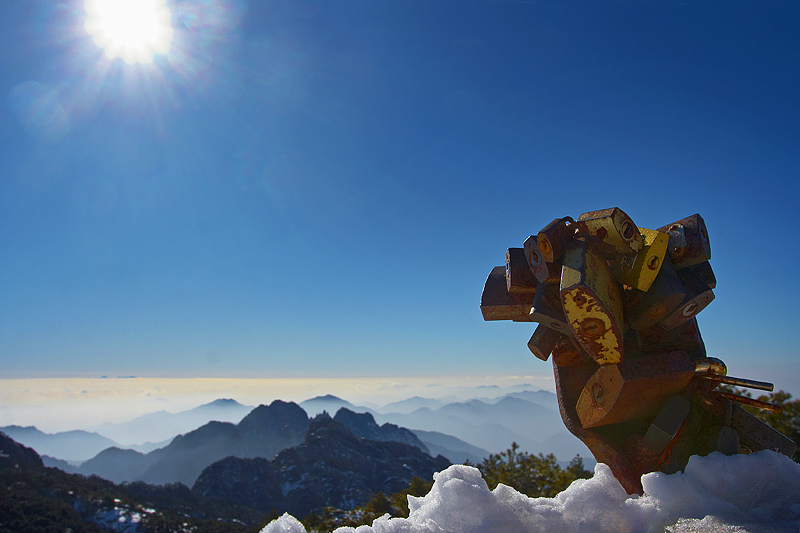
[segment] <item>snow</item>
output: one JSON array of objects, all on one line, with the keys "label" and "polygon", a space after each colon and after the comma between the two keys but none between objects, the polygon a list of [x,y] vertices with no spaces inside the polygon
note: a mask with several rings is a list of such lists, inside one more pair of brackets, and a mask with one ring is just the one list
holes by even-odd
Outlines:
[{"label": "snow", "polygon": [[[800,465],[777,452],[763,451],[749,455],[727,456],[717,453],[704,457],[692,457],[683,473],[671,474],[651,473],[642,477],[645,496],[631,496],[626,493],[605,464],[597,464],[592,479],[576,481],[555,498],[530,498],[502,484],[490,492],[477,469],[461,465],[454,465],[434,475],[434,485],[426,497],[409,497],[409,519],[381,517],[369,525],[337,528],[336,533],[475,533],[536,532],[563,533],[594,532],[623,533],[628,532],[711,533],[797,533],[800,529]],[[264,527],[261,533],[307,533],[300,522],[288,513]]]}]

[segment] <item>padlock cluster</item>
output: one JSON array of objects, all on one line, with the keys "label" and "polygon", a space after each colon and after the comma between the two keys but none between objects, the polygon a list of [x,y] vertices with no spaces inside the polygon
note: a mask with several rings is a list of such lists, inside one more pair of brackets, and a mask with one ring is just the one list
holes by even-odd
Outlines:
[{"label": "padlock cluster", "polygon": [[540,231],[525,240],[522,248],[508,248],[506,256],[506,267],[494,267],[486,282],[481,301],[481,310],[485,320],[508,320],[539,323],[527,346],[538,359],[547,360],[557,345],[569,342],[578,349],[575,357],[588,356],[599,365],[620,363],[628,350],[639,353],[639,347],[664,338],[667,333],[690,321],[713,300],[716,281],[710,265],[710,245],[706,226],[701,216],[696,214],[654,230],[637,227],[631,218],[618,207],[584,213],[575,220],[569,217],[554,220]]}]

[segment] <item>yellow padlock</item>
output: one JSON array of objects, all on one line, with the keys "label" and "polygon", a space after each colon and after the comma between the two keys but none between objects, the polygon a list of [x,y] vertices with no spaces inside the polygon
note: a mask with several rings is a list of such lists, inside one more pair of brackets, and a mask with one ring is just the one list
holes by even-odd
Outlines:
[{"label": "yellow padlock", "polygon": [[566,248],[563,263],[560,290],[561,303],[569,325],[580,346],[599,364],[618,363],[623,357],[623,327],[622,304],[619,285],[613,277],[606,261],[591,249],[587,242],[575,241]]},{"label": "yellow padlock", "polygon": [[641,251],[634,256],[629,268],[623,268],[626,264],[625,259],[631,256],[619,256],[623,258],[617,264],[622,267],[621,273],[616,267],[614,272],[624,285],[643,291],[649,290],[660,270],[667,252],[669,238],[667,234],[659,231],[642,228],[638,228],[644,240],[644,245]]},{"label": "yellow padlock", "polygon": [[577,228],[598,246],[604,255],[613,254],[632,254],[637,253],[643,248],[644,242],[642,236],[634,222],[625,212],[618,208],[610,208],[601,210],[584,213],[578,217]]}]

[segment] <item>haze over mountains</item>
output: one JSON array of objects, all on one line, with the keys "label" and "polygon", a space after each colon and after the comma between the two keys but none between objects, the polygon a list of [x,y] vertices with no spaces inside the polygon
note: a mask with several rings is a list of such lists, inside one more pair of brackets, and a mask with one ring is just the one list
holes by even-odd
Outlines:
[{"label": "haze over mountains", "polygon": [[86,475],[95,474],[116,482],[140,480],[155,484],[178,482],[191,486],[205,467],[227,456],[271,458],[281,450],[297,445],[303,440],[310,418],[326,411],[358,436],[366,439],[405,442],[433,456],[442,455],[454,463],[479,462],[490,453],[502,452],[515,442],[530,453],[554,453],[560,461],[567,461],[579,453],[591,465],[592,456],[581,442],[566,431],[559,415],[555,394],[545,391],[521,391],[497,397],[455,402],[417,397],[375,408],[357,406],[343,399],[329,395],[316,397],[297,404],[276,401],[269,406],[249,407],[229,399],[221,399],[181,413],[156,412],[122,423],[96,426],[97,432],[75,431],[47,435],[33,428],[7,427],[0,430],[39,452],[47,465]]}]

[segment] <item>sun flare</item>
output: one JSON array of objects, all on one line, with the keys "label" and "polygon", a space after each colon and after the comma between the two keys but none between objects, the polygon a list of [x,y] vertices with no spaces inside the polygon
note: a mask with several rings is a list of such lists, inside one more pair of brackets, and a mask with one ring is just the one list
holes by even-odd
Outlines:
[{"label": "sun flare", "polygon": [[112,59],[120,57],[127,63],[151,63],[155,54],[164,54],[169,51],[173,33],[171,25],[171,14],[164,0],[86,0],[85,5],[86,17],[85,28],[98,46],[104,50],[106,56]]}]

